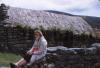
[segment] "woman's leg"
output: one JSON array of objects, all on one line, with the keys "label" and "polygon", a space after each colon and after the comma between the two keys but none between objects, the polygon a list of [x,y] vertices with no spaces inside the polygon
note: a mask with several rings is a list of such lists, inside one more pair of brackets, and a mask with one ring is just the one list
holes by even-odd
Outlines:
[{"label": "woman's leg", "polygon": [[30,65],[29,66],[33,64],[34,63],[36,59],[36,55],[32,55],[32,56],[29,63],[26,65]]},{"label": "woman's leg", "polygon": [[21,59],[17,62],[14,64],[17,66],[21,66],[27,64],[26,60],[24,60],[23,58]]}]

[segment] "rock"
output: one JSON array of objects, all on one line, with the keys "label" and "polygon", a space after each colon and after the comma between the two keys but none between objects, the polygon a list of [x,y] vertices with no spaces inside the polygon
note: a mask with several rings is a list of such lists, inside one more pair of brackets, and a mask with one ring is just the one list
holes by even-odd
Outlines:
[{"label": "rock", "polygon": [[97,54],[100,54],[100,43],[95,43],[91,45],[92,47],[96,48],[97,52]]},{"label": "rock", "polygon": [[49,52],[50,51],[55,51],[59,49],[62,50],[67,50],[69,48],[62,46],[57,46],[55,47],[51,47],[47,48]]},{"label": "rock", "polygon": [[55,66],[52,62],[51,64],[48,64],[48,68],[55,68]]},{"label": "rock", "polygon": [[67,54],[84,54],[82,55],[91,54],[96,54],[97,50],[95,47],[87,48],[67,48],[63,46],[61,47],[62,46],[59,46],[55,47],[48,47],[47,51],[49,52],[47,53],[57,53],[62,54],[60,53],[64,54],[62,53]]},{"label": "rock", "polygon": [[78,54],[82,54],[85,53],[85,49],[83,48],[70,48],[70,50],[72,50]]},{"label": "rock", "polygon": [[49,52],[53,52],[57,51],[57,48],[55,47],[51,47],[47,48],[48,53]]},{"label": "rock", "polygon": [[67,50],[69,48],[62,46],[58,46],[55,48],[62,50]]},{"label": "rock", "polygon": [[100,43],[95,43],[91,45],[93,47],[100,48]]},{"label": "rock", "polygon": [[85,48],[85,54],[88,55],[90,54],[95,55],[97,53],[97,49],[94,47],[90,47],[92,48]]},{"label": "rock", "polygon": [[52,52],[56,52],[61,53],[59,52],[68,53],[72,54],[70,53],[76,54],[76,52],[72,49],[62,46],[58,46],[56,47],[49,47],[48,46],[47,51],[51,53]]}]

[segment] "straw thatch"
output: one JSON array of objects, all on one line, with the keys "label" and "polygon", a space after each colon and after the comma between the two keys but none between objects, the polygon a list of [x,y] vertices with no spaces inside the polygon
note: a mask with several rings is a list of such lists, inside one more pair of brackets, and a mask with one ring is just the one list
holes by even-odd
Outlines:
[{"label": "straw thatch", "polygon": [[8,11],[9,18],[8,22],[9,22],[15,25],[17,24],[21,24],[23,26],[29,26],[34,29],[35,28],[43,28],[45,30],[50,30],[54,29],[65,30],[71,31],[75,34],[81,34],[94,35],[94,33],[90,25],[84,20],[80,17],[76,16],[73,16],[69,14],[55,11],[54,12],[50,11],[42,10],[33,10],[27,9],[17,8],[11,7]]}]

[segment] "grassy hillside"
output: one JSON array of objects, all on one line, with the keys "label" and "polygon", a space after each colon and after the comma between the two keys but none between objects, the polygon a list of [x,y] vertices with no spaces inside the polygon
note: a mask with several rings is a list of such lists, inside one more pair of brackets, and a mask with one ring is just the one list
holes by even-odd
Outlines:
[{"label": "grassy hillside", "polygon": [[85,17],[81,17],[88,22],[93,28],[96,34],[97,39],[100,39],[100,17],[95,17],[83,16]]},{"label": "grassy hillside", "polygon": [[100,18],[98,17],[92,17],[86,16],[82,18],[87,21],[93,28],[99,28],[100,30]]}]

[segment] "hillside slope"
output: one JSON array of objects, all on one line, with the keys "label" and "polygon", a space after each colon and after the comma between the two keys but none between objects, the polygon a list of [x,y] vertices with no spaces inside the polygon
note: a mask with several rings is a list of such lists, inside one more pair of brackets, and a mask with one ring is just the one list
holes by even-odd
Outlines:
[{"label": "hillside slope", "polygon": [[92,27],[96,35],[96,37],[100,39],[100,18],[98,17],[93,17],[85,16],[81,16],[84,20],[88,22],[88,25],[89,23]]}]

